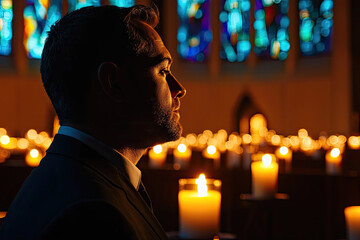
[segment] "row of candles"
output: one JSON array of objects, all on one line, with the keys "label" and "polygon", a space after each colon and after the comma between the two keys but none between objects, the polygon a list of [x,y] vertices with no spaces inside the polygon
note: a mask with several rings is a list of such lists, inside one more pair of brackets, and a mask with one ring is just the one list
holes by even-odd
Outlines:
[{"label": "row of candles", "polygon": [[[360,149],[360,136],[352,136],[347,139],[344,135],[326,137],[322,136],[316,140],[309,137],[306,129],[300,129],[297,136],[284,137],[276,134],[274,130],[266,131],[267,134],[243,134],[233,133],[228,136],[226,130],[220,130],[216,133],[206,130],[200,134],[189,134],[177,141],[155,146],[148,151],[150,166],[155,168],[163,165],[166,160],[168,152],[172,152],[174,157],[174,165],[177,169],[185,167],[189,164],[192,154],[192,150],[201,151],[204,158],[212,159],[215,167],[220,166],[220,157],[222,153],[227,152],[227,162],[229,166],[235,166],[239,164],[240,156],[242,156],[244,166],[251,168],[252,178],[252,199],[273,199],[277,192],[277,186],[279,167],[279,161],[284,161],[286,169],[290,169],[293,151],[302,151],[307,154],[312,155],[322,148],[326,150],[326,171],[330,174],[338,174],[341,170],[342,155],[347,141],[349,149]],[[197,179],[180,179],[178,196],[179,206],[179,222],[180,236],[186,238],[211,238],[219,232],[221,196],[221,181],[217,179],[206,179],[203,174]],[[27,132],[24,138],[16,138],[8,136],[5,129],[0,128],[0,162],[4,162],[11,154],[25,154],[25,161],[30,166],[37,166],[43,156],[44,151],[50,146],[52,139],[46,131],[38,133],[32,129]],[[345,213],[350,239],[360,239],[360,206],[353,206],[345,209]],[[274,153],[263,153],[256,151],[263,145],[276,146]]]}]

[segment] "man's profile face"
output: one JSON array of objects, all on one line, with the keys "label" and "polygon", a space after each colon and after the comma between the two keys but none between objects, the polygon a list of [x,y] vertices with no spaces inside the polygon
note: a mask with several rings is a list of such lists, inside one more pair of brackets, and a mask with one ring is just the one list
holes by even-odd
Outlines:
[{"label": "man's profile face", "polygon": [[151,51],[147,51],[139,57],[137,62],[134,66],[133,70],[134,76],[133,82],[134,82],[135,99],[133,99],[136,106],[133,106],[135,111],[137,111],[138,120],[144,123],[145,138],[147,134],[155,143],[171,141],[178,139],[181,135],[182,131],[182,127],[179,121],[180,117],[179,111],[180,105],[180,100],[185,94],[185,90],[181,84],[175,79],[170,70],[172,59],[170,54],[160,37],[154,29],[145,23],[138,22],[137,26],[147,37]]}]

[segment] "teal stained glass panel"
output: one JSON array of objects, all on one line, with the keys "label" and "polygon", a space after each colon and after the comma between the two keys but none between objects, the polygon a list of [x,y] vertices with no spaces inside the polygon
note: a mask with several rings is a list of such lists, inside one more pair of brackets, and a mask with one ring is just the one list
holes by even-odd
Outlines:
[{"label": "teal stained glass panel", "polygon": [[177,49],[180,56],[184,59],[191,61],[202,62],[208,57],[209,51],[209,45],[212,40],[212,34],[210,28],[209,0],[177,0],[177,9],[180,25],[178,29],[177,36],[178,44]]},{"label": "teal stained glass panel", "polygon": [[111,0],[108,2],[112,5],[114,5],[120,7],[131,7],[135,5],[135,0]]},{"label": "teal stained glass panel", "polygon": [[332,37],[333,31],[333,0],[299,0],[299,26],[300,48],[302,55],[308,56],[313,55],[325,54],[330,52],[331,48]]},{"label": "teal stained glass panel", "polygon": [[251,49],[250,37],[249,33],[250,19],[250,11],[251,5],[250,0],[223,0],[223,8],[219,16],[219,19],[222,24],[221,41],[221,50],[220,54],[221,58],[231,62],[241,62],[247,59]]},{"label": "teal stained glass panel", "polygon": [[267,58],[269,59],[284,60],[287,58],[290,47],[288,29],[290,22],[288,15],[289,0],[256,0],[255,4],[254,15],[254,22],[255,38],[254,51],[257,56]]},{"label": "teal stained glass panel", "polygon": [[68,7],[69,12],[85,7],[90,6],[100,6],[101,4],[100,0],[68,0]]},{"label": "teal stained glass panel", "polygon": [[43,48],[47,35],[47,33],[55,22],[61,18],[62,8],[62,0],[26,0],[26,5],[24,11],[24,46],[29,58],[33,58],[37,59],[41,58]]},{"label": "teal stained glass panel", "polygon": [[4,55],[6,56],[10,55],[11,51],[12,30],[13,9],[11,0],[0,0],[0,55]]}]

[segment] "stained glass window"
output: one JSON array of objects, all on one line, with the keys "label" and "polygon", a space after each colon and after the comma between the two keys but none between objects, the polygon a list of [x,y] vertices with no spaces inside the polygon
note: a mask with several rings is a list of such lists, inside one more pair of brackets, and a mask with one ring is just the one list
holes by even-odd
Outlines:
[{"label": "stained glass window", "polygon": [[85,7],[90,6],[100,6],[100,0],[68,0],[68,7],[69,12]]},{"label": "stained glass window", "polygon": [[299,12],[300,24],[299,28],[300,44],[300,50],[303,55],[313,55],[330,52],[331,48],[331,38],[333,30],[333,0],[299,0]]},{"label": "stained glass window", "polygon": [[0,55],[10,55],[11,51],[12,30],[12,23],[13,15],[12,0],[0,0]]},{"label": "stained glass window", "polygon": [[41,55],[47,34],[51,27],[57,20],[61,18],[61,10],[62,0],[26,0],[26,6],[24,10],[24,45],[27,53],[30,58],[41,58]]},{"label": "stained glass window", "polygon": [[255,40],[254,51],[258,56],[268,58],[281,60],[285,60],[287,58],[290,47],[288,29],[290,21],[287,14],[288,12],[289,0],[256,0],[255,5],[254,17],[255,19],[254,24],[255,36]]},{"label": "stained glass window", "polygon": [[108,2],[112,5],[114,5],[120,7],[130,7],[134,5],[135,5],[135,0],[111,0]]},{"label": "stained glass window", "polygon": [[177,49],[180,56],[184,59],[192,61],[196,61],[201,62],[205,60],[208,56],[209,52],[209,44],[212,39],[212,34],[210,28],[209,4],[209,0],[178,0],[177,8],[179,19],[180,24],[177,35],[178,45]]},{"label": "stained glass window", "polygon": [[249,0],[223,0],[223,9],[219,16],[220,22],[222,23],[221,42],[221,50],[220,54],[221,58],[233,62],[237,61],[240,62],[244,61],[248,57],[251,47],[249,32],[250,9],[251,5]]}]

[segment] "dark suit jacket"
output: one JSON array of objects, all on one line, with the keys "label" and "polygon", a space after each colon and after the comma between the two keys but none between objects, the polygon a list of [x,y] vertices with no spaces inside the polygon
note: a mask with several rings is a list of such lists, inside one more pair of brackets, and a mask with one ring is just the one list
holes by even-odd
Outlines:
[{"label": "dark suit jacket", "polygon": [[116,167],[93,150],[74,138],[58,134],[38,167],[34,169],[23,185],[10,207],[0,230],[0,239],[141,239],[167,239],[166,234],[147,204],[131,184],[124,169]]}]

